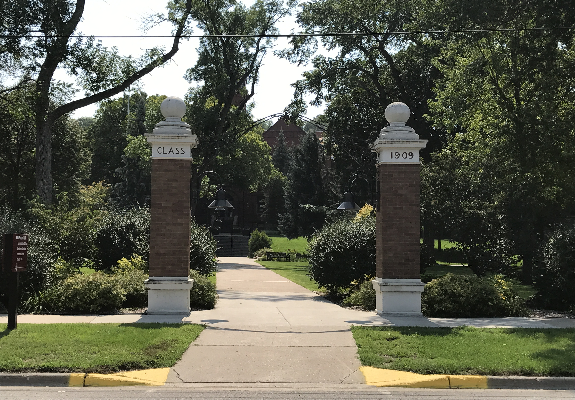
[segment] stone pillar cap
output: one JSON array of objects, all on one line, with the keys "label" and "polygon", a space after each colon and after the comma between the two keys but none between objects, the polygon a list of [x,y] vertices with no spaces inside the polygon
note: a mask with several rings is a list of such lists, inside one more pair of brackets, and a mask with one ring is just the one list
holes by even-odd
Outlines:
[{"label": "stone pillar cap", "polygon": [[181,120],[185,114],[186,106],[182,99],[174,96],[165,98],[161,105],[161,111],[166,120],[158,123],[152,132],[155,134],[191,134],[190,125]]},{"label": "stone pillar cap", "polygon": [[385,113],[385,117],[387,121],[391,124],[398,124],[405,125],[410,116],[410,110],[408,106],[404,103],[400,102],[393,102],[386,107]]},{"label": "stone pillar cap", "polygon": [[389,126],[382,129],[379,136],[379,139],[386,140],[419,140],[419,136],[416,134],[414,129],[405,125],[410,116],[410,109],[405,103],[399,102],[395,102],[388,105],[385,111],[385,117],[390,124]]}]

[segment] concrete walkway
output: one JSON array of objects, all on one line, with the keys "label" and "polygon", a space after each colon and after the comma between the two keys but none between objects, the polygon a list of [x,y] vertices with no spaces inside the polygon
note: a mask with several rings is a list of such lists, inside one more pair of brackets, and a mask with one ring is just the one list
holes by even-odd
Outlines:
[{"label": "concrete walkway", "polygon": [[208,327],[190,347],[180,362],[173,367],[167,383],[300,383],[321,384],[364,383],[356,353],[356,346],[349,329],[350,324],[361,322],[369,324],[376,323],[379,318],[372,313],[359,313],[341,308],[246,258],[222,258],[219,267],[217,285],[219,296],[217,307],[213,310],[191,313],[192,322],[208,324]]}]

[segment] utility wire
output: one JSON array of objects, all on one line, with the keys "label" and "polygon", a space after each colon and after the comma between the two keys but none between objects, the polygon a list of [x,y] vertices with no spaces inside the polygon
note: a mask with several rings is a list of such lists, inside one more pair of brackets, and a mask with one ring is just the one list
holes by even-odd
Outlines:
[{"label": "utility wire", "polygon": [[[467,29],[439,30],[424,30],[402,31],[376,32],[332,32],[322,33],[318,32],[310,33],[272,34],[226,34],[212,35],[208,34],[202,35],[182,35],[181,38],[285,38],[308,37],[369,37],[387,35],[433,34],[472,33],[507,32],[551,31],[562,30],[564,31],[575,30],[575,27],[564,26],[566,27],[553,27],[515,28],[489,28]],[[71,38],[88,38],[92,37],[97,38],[174,38],[174,35],[70,35]],[[0,34],[0,38],[10,39],[25,38],[61,38],[65,35],[43,35],[41,31],[30,31],[27,35],[21,34],[17,35],[5,34]]]}]

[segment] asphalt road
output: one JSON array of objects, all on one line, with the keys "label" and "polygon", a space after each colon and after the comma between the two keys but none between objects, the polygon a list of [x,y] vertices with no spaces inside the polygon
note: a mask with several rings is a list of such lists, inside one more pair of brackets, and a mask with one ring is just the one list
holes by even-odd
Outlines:
[{"label": "asphalt road", "polygon": [[231,389],[191,387],[165,388],[126,387],[114,388],[41,388],[19,387],[1,387],[0,392],[0,398],[13,400],[58,399],[154,399],[166,400],[185,399],[268,399],[275,400],[284,399],[288,400],[297,399],[339,400],[348,399],[358,400],[367,399],[417,399],[428,400],[451,399],[504,399],[508,400],[523,399],[537,400],[548,399],[575,399],[575,391],[517,390],[504,390],[490,389],[486,390],[430,389],[376,388],[357,389],[326,388],[241,388]]}]

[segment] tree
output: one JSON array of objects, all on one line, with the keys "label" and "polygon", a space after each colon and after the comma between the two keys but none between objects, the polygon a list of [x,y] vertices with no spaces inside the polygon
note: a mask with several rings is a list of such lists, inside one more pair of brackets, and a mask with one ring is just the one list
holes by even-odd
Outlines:
[{"label": "tree", "polygon": [[[124,179],[117,176],[117,171],[130,163],[124,157],[132,157],[125,150],[132,138],[138,138],[146,148],[147,143],[143,136],[147,132],[151,132],[157,123],[164,119],[160,111],[161,102],[167,97],[157,95],[149,96],[141,91],[137,91],[132,94],[118,99],[103,101],[96,112],[96,116],[89,129],[93,154],[90,182],[105,181],[111,185],[115,185]],[[138,158],[135,154],[141,154],[142,149],[135,152],[129,150],[128,152]],[[137,161],[136,165],[144,165]],[[142,147],[141,142],[136,148]]]},{"label": "tree", "polygon": [[218,160],[231,158],[236,153],[239,140],[256,127],[246,106],[254,94],[260,68],[263,58],[272,45],[271,39],[264,36],[276,33],[275,22],[288,13],[294,2],[290,0],[285,7],[280,0],[256,1],[250,8],[230,0],[219,0],[199,4],[193,9],[192,16],[198,23],[199,28],[208,35],[239,35],[233,36],[203,37],[200,42],[197,64],[187,71],[186,78],[191,83],[197,82],[201,84],[191,89],[186,97],[187,106],[186,120],[198,136],[199,146],[195,152],[192,173],[192,193],[199,193],[202,181],[207,171],[216,170]]},{"label": "tree", "polygon": [[272,156],[272,160],[275,168],[284,175],[287,174],[289,168],[291,156],[288,148],[285,142],[285,136],[282,130],[279,132],[276,146],[273,151]]},{"label": "tree", "polygon": [[32,90],[22,89],[12,92],[0,98],[0,166],[0,204],[9,206],[16,211],[23,205],[23,200],[29,197],[34,188],[34,182],[28,177],[33,177],[34,165],[34,123],[31,109],[27,106]]},{"label": "tree", "polygon": [[[529,2],[518,0],[504,3],[486,1],[475,4],[482,12],[460,19],[465,26],[470,28],[487,22],[510,30],[452,36],[435,63],[444,76],[437,84],[437,97],[431,104],[431,116],[437,128],[449,130],[455,137],[439,157],[449,161],[442,179],[431,181],[437,195],[442,189],[455,193],[454,188],[463,185],[473,189],[466,203],[476,200],[473,208],[483,215],[481,226],[486,224],[494,227],[483,234],[458,238],[468,247],[487,238],[486,249],[496,243],[509,242],[509,253],[519,255],[523,263],[523,281],[531,282],[536,253],[550,225],[573,213],[575,186],[570,174],[575,166],[574,147],[574,110],[573,37],[562,30],[542,30],[529,28],[544,26],[571,26],[575,21],[570,6],[563,2]],[[452,220],[462,233],[476,231],[478,218],[466,218],[469,214],[454,214],[450,212],[442,215]],[[456,6],[446,1],[447,8]],[[435,203],[442,202],[436,196]]]},{"label": "tree", "polygon": [[[0,97],[0,166],[0,204],[9,206],[16,210],[21,208],[33,197],[34,189],[34,145],[35,127],[33,109],[29,106],[34,92],[33,86],[29,84],[12,91]],[[54,183],[57,193],[67,192],[72,196],[78,193],[81,182],[87,178],[90,166],[90,154],[86,132],[78,123],[65,116],[57,121],[53,130],[53,165]]]},{"label": "tree", "polygon": [[[84,11],[85,0],[19,0],[15,2],[2,2],[0,33],[4,34],[0,42],[6,72],[19,81],[14,88],[2,88],[5,93],[32,81],[36,94],[33,99],[36,135],[36,190],[41,200],[46,204],[52,204],[52,138],[54,125],[59,118],[79,108],[101,101],[125,90],[136,81],[169,60],[176,54],[182,36],[188,33],[188,20],[193,4],[192,0],[175,0],[170,3],[170,11],[165,19],[174,24],[174,38],[172,46],[167,52],[157,48],[148,50],[142,58],[137,60],[130,57],[121,57],[115,49],[107,49],[95,42],[93,37],[85,39],[75,35]],[[86,92],[86,97],[77,100],[64,101],[51,108],[50,96],[54,89],[54,74],[58,68],[64,68],[77,79],[79,84]]]},{"label": "tree", "polygon": [[[393,101],[402,101],[410,107],[412,116],[408,124],[424,139],[430,140],[421,154],[427,160],[431,153],[442,146],[445,140],[443,130],[433,129],[424,116],[429,112],[427,100],[434,97],[432,90],[435,81],[441,75],[431,61],[439,54],[441,44],[434,36],[418,32],[425,25],[432,14],[424,14],[421,0],[379,2],[356,0],[322,0],[304,2],[296,20],[306,33],[326,33],[321,42],[331,52],[329,56],[318,55],[312,58],[317,43],[315,38],[294,38],[290,49],[282,54],[293,62],[303,63],[311,59],[313,69],[303,74],[305,78],[295,83],[294,102],[289,110],[290,114],[302,112],[305,107],[302,94],[314,94],[313,104],[327,103],[324,119],[327,126],[323,141],[327,153],[334,159],[333,167],[336,175],[334,184],[329,186],[339,199],[345,191],[355,190],[363,202],[375,199],[375,159],[370,147],[377,137],[379,132],[387,123],[384,117],[385,108]],[[355,176],[356,185],[349,187]],[[397,34],[403,30],[406,34]]]},{"label": "tree", "polygon": [[121,157],[121,166],[115,170],[114,176],[117,181],[114,185],[111,200],[123,208],[134,207],[134,206],[141,207],[149,206],[151,195],[151,150],[149,144],[144,136],[135,136],[127,135],[127,144]]},{"label": "tree", "polygon": [[117,183],[114,174],[116,170],[121,167],[122,157],[123,151],[127,144],[127,121],[128,117],[127,112],[127,103],[128,99],[125,97],[120,99],[103,101],[96,112],[94,121],[89,130],[93,155],[90,178],[90,182],[97,182],[104,181],[112,185]]},{"label": "tree", "polygon": [[90,182],[104,181],[113,186],[112,200],[123,207],[138,205],[143,206],[149,203],[151,184],[151,151],[144,134],[153,130],[157,123],[164,119],[160,110],[160,105],[166,97],[157,95],[150,96],[139,90],[130,95],[119,99],[103,101],[96,113],[96,117],[90,127],[90,133],[93,151],[92,167]]},{"label": "tree", "polygon": [[309,133],[302,137],[301,144],[294,149],[292,161],[290,165],[287,177],[288,181],[285,190],[285,203],[286,213],[281,216],[279,223],[281,232],[289,238],[294,238],[300,236],[309,236],[322,227],[325,216],[326,197],[322,177],[322,169],[324,164],[323,153],[320,147],[319,142],[315,134]]},{"label": "tree", "polygon": [[274,169],[268,180],[268,181],[264,188],[264,206],[263,217],[268,229],[273,230],[277,230],[280,222],[280,216],[285,213],[285,202],[284,198],[285,194],[285,188],[287,180],[285,176],[280,172]]}]

